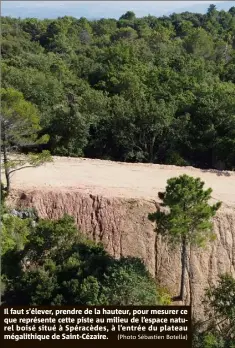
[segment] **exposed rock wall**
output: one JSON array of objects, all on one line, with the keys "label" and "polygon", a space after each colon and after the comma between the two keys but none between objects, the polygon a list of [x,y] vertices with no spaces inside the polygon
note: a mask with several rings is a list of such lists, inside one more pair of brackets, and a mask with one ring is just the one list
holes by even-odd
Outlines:
[{"label": "exposed rock wall", "polygon": [[[151,273],[159,280],[162,285],[167,287],[173,295],[178,295],[180,274],[180,253],[169,248],[153,230],[155,226],[148,220],[148,214],[156,210],[157,202],[139,199],[113,198],[89,194],[74,190],[26,190],[15,190],[8,201],[18,207],[35,207],[42,218],[56,219],[62,217],[66,213],[73,216],[79,229],[93,240],[102,242],[108,252],[117,258],[121,256],[136,256],[142,258]],[[223,207],[214,220],[214,230],[217,235],[217,240],[209,245],[205,250],[194,250],[192,258],[192,301],[195,313],[202,315],[203,311],[201,301],[205,287],[212,283],[216,282],[219,273],[230,272],[235,275],[235,208]],[[187,283],[186,295],[189,302],[189,287]]]}]

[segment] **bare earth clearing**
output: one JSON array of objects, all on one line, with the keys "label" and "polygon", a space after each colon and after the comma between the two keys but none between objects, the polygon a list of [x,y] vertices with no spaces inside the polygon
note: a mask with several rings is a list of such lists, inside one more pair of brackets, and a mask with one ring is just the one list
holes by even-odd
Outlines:
[{"label": "bare earth clearing", "polygon": [[37,168],[28,168],[15,172],[12,177],[12,184],[13,188],[18,189],[36,188],[44,191],[48,189],[65,190],[80,191],[110,197],[140,198],[157,200],[157,193],[165,189],[167,179],[180,175],[184,173],[195,177],[199,177],[205,182],[206,186],[213,188],[213,199],[220,200],[226,205],[231,206],[235,205],[235,172],[230,172],[210,170],[202,170],[191,167],[182,167],[161,165],[149,164],[135,164],[114,162],[110,161],[76,158],[54,157],[54,162],[46,164]]}]

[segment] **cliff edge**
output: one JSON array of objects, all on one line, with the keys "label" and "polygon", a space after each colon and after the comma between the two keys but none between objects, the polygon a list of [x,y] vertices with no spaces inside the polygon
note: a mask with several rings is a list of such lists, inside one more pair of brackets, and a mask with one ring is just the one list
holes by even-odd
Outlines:
[{"label": "cliff edge", "polygon": [[[194,250],[192,271],[192,301],[195,314],[202,316],[203,312],[201,302],[205,287],[217,281],[218,274],[230,271],[235,277],[235,173],[196,169],[191,167],[182,167],[148,164],[132,164],[88,159],[55,157],[53,163],[49,163],[37,168],[28,168],[15,172],[12,178],[12,192],[9,198],[9,203],[19,207],[30,206],[35,207],[41,217],[53,219],[57,219],[67,213],[73,216],[80,230],[95,241],[101,241],[109,252],[116,257],[125,256],[136,256],[142,258],[151,273],[165,286],[170,290],[173,295],[177,295],[179,290],[180,268],[180,258],[179,251],[172,251],[153,230],[155,226],[148,220],[148,214],[156,210],[158,191],[164,191],[167,179],[178,176],[184,173],[195,177],[199,177],[205,182],[205,186],[213,188],[213,201],[219,200],[224,203],[214,219],[214,230],[217,235],[216,241],[208,245],[206,249]],[[186,294],[189,302],[189,286],[187,285]]]}]

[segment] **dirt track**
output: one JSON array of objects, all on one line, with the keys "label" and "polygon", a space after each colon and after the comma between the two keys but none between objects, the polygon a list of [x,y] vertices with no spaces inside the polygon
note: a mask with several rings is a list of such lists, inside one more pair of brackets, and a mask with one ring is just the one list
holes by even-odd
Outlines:
[{"label": "dirt track", "polygon": [[134,198],[156,199],[159,191],[164,189],[168,178],[178,176],[184,173],[196,177],[200,177],[205,183],[205,184],[213,189],[213,198],[223,201],[227,206],[235,205],[235,172],[204,171],[190,167],[181,167],[146,164],[134,164],[77,158],[71,158],[55,157],[53,163],[49,163],[37,168],[28,168],[15,172],[12,177],[12,187],[21,189],[34,188],[45,190],[47,189],[68,190],[80,190],[95,194],[101,194],[105,196],[110,196]]}]

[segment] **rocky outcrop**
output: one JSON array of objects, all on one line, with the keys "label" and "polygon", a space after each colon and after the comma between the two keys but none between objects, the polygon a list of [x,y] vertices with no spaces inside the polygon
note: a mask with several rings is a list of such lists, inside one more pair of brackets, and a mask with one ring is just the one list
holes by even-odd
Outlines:
[{"label": "rocky outcrop", "polygon": [[[57,219],[66,213],[73,216],[79,229],[89,237],[98,242],[102,242],[107,251],[115,257],[126,256],[136,256],[142,259],[150,271],[162,285],[168,288],[173,295],[178,295],[180,274],[180,257],[179,250],[172,250],[154,231],[154,225],[148,220],[148,214],[156,210],[157,202],[138,198],[132,199],[117,197],[108,197],[86,193],[75,189],[71,190],[48,189],[44,190],[30,189],[22,190],[18,189],[12,192],[8,202],[19,208],[34,207],[42,218]],[[203,312],[201,301],[205,287],[217,281],[219,273],[230,272],[235,276],[235,211],[233,207],[223,206],[214,219],[214,230],[217,236],[216,242],[211,243],[203,250],[193,250],[191,271],[192,277],[192,302],[195,314],[202,316]],[[187,283],[186,296],[186,301],[189,302],[189,287]]]}]

